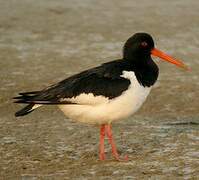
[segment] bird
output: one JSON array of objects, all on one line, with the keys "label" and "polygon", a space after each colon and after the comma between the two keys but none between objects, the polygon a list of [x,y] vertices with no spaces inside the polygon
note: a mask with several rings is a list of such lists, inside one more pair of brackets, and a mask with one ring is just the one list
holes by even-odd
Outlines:
[{"label": "bird", "polygon": [[57,105],[66,116],[66,117],[76,121],[91,124],[99,125],[100,129],[99,156],[99,160],[106,160],[104,143],[106,135],[111,148],[113,158],[119,161],[124,160],[128,160],[128,156],[121,157],[117,150],[112,131],[112,123],[116,121],[128,118],[138,110],[146,99],[157,80],[159,73],[159,68],[153,60],[151,55],[158,57],[186,70],[190,69],[182,61],[174,58],[155,47],[154,40],[150,34],[143,32],[138,32],[131,36],[125,43],[123,47],[123,54],[122,58],[108,62],[73,75],[57,83],[38,91],[25,92],[19,93],[18,97],[14,97],[16,103],[26,104],[26,106],[15,113],[16,117],[27,115],[42,106],[47,105]]}]

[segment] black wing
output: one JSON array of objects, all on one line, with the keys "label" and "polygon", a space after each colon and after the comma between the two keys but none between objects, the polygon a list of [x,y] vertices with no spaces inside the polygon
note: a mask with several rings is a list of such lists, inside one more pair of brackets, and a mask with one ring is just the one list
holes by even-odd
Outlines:
[{"label": "black wing", "polygon": [[95,96],[101,95],[109,98],[110,99],[114,98],[120,95],[123,91],[127,90],[130,84],[130,80],[120,77],[126,66],[123,60],[118,60],[107,63],[101,65],[101,66],[84,71],[78,74],[72,76],[54,85],[40,91],[29,92],[23,93],[19,93],[20,96],[14,98],[17,99],[16,103],[24,103],[47,104],[69,104],[73,103],[69,101],[63,101],[64,98],[70,98],[75,97],[83,93],[87,94],[91,93]]}]

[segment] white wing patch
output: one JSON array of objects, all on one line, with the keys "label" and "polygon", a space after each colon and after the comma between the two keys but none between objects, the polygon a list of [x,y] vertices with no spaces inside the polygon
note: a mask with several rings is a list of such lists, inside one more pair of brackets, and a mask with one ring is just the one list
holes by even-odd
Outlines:
[{"label": "white wing patch", "polygon": [[109,101],[109,99],[103,96],[95,96],[91,93],[85,94],[87,93],[83,93],[75,97],[69,98],[64,98],[60,100],[63,101],[68,101],[74,103],[76,103],[80,105],[96,105],[104,103],[108,103]]},{"label": "white wing patch", "polygon": [[35,104],[32,108],[31,110],[33,110],[43,105],[39,104]]}]

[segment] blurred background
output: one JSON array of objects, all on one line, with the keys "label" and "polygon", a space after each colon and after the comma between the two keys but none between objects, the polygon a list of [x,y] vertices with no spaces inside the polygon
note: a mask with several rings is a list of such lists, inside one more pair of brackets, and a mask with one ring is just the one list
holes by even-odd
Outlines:
[{"label": "blurred background", "polygon": [[[0,144],[0,179],[109,179],[197,179],[199,175],[199,61],[199,1],[193,0],[132,0],[56,0],[44,0],[40,1],[28,0],[0,0]],[[146,32],[152,35],[158,48],[184,61],[192,70],[187,72],[167,63],[155,59],[160,69],[159,79],[143,107],[133,116],[125,121],[113,124],[114,134],[120,153],[129,155],[129,162],[125,163],[115,161],[111,159],[109,147],[106,143],[108,160],[104,162],[98,162],[98,151],[99,127],[85,125],[68,120],[56,107],[50,106],[41,108],[28,116],[19,119],[14,117],[14,113],[23,106],[13,104],[11,98],[19,92],[37,90],[41,89],[80,71],[121,57],[122,47],[125,41],[136,32]]]}]

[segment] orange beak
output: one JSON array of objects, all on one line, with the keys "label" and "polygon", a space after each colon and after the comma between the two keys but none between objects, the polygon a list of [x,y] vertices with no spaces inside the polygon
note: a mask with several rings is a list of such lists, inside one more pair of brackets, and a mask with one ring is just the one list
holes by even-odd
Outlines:
[{"label": "orange beak", "polygon": [[190,70],[188,66],[187,66],[182,62],[179,60],[175,59],[161,51],[155,48],[154,47],[151,51],[151,54],[160,58],[171,63],[176,65],[177,66],[185,69],[186,70]]}]

